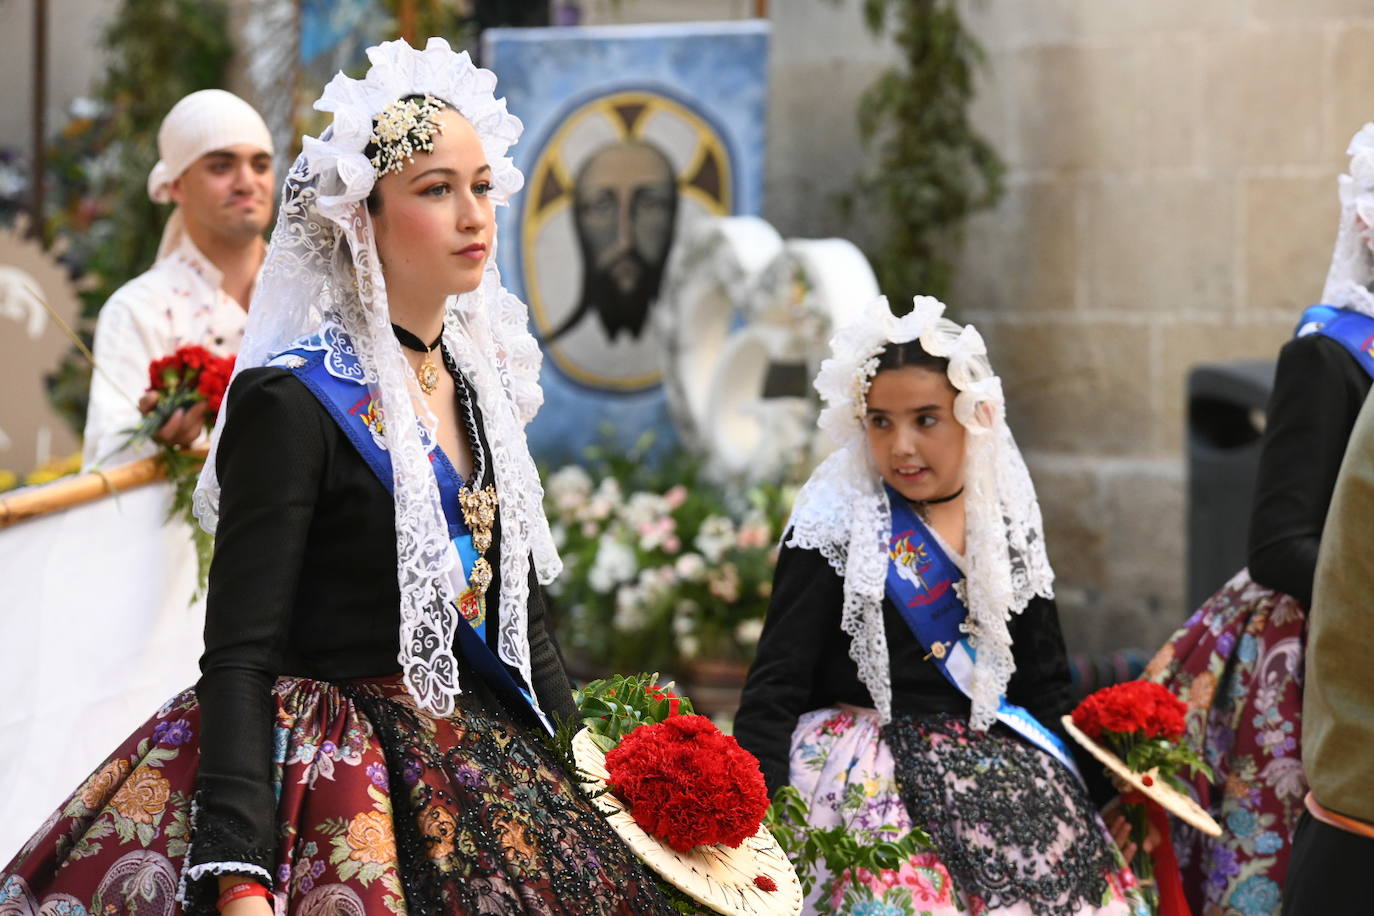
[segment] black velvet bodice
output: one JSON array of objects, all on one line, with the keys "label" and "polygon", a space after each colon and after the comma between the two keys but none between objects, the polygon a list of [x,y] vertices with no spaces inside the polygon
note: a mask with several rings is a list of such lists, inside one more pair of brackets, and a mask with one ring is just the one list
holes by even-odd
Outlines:
[{"label": "black velvet bodice", "polygon": [[[197,821],[192,863],[272,861],[276,804],[271,779],[273,712],[272,686],[279,676],[297,676],[334,682],[397,674],[400,622],[393,498],[315,396],[294,376],[283,369],[257,368],[244,371],[233,383],[216,463],[222,490],[219,524],[209,582],[202,675],[196,687],[202,715]],[[542,592],[530,572],[529,631],[535,695],[548,715],[566,717],[575,714],[568,681],[551,634],[546,628]],[[492,642],[499,629],[500,575],[487,591],[487,634]],[[495,701],[460,655],[460,683],[480,701]],[[484,453],[490,454],[482,421],[474,405],[471,420]],[[488,558],[497,570],[502,546],[498,524]],[[511,714],[537,728],[528,710],[511,710]],[[483,483],[493,482],[488,461]]]}]

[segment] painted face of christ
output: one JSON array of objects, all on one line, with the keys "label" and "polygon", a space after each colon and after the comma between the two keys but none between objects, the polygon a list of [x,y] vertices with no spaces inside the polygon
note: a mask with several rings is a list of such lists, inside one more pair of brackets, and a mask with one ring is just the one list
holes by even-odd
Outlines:
[{"label": "painted face of christ", "polygon": [[678,200],[677,179],[669,159],[656,147],[640,141],[627,141],[602,147],[588,159],[575,178],[573,196],[575,227],[583,262],[583,290],[577,307],[550,339],[555,341],[595,312],[608,338],[615,340],[623,331],[631,340],[641,337],[651,307],[656,300],[673,239]]}]

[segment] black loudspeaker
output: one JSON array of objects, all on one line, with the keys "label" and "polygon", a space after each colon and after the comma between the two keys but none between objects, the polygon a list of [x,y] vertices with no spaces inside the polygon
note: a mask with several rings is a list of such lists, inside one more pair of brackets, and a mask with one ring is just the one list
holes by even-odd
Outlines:
[{"label": "black loudspeaker", "polygon": [[472,17],[479,29],[498,27],[537,27],[550,25],[550,0],[475,0]]},{"label": "black loudspeaker", "polygon": [[1188,382],[1188,414],[1187,595],[1189,614],[1246,565],[1248,530],[1264,427],[1265,411],[1273,384],[1275,362],[1268,360],[1197,366],[1190,372]]}]

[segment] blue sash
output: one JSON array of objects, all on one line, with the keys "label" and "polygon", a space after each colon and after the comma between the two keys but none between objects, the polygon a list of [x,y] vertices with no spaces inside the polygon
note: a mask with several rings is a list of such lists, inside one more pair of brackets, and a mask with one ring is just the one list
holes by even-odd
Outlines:
[{"label": "blue sash", "polygon": [[[961,628],[969,613],[954,587],[963,577],[906,500],[888,488],[893,527],[890,542],[886,593],[933,662],[951,684],[971,698],[976,651]],[[1064,765],[1076,778],[1082,779],[1066,744],[1025,709],[1008,702],[1004,695],[995,714],[998,720]]]},{"label": "blue sash", "polygon": [[[284,368],[293,373],[318,399],[389,493],[394,493],[392,464],[382,436],[384,416],[368,388],[352,343],[341,329],[329,326],[322,335],[309,338],[269,360],[268,365]],[[453,580],[458,595],[456,611],[466,623],[456,628],[458,651],[496,693],[515,708],[527,706],[551,733],[554,729],[532,701],[530,694],[517,680],[486,643],[486,604],[484,595],[466,584],[477,556],[472,543],[472,533],[463,517],[458,496],[464,483],[460,474],[422,426],[421,435],[435,473],[449,534],[462,564],[463,581]]]},{"label": "blue sash", "polygon": [[1326,305],[1315,305],[1304,311],[1293,336],[1301,337],[1316,333],[1334,340],[1349,352],[1370,376],[1374,378],[1374,318],[1352,310]]}]

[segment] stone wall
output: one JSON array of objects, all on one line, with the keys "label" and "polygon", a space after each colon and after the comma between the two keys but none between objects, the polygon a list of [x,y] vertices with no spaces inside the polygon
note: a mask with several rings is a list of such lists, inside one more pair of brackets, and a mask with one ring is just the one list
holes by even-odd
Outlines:
[{"label": "stone wall", "polygon": [[1068,637],[1077,648],[1154,647],[1185,615],[1185,377],[1194,364],[1274,356],[1301,310],[1320,296],[1339,213],[1335,183],[1350,135],[1374,114],[1374,6],[1353,2],[1098,0],[975,0],[967,5],[969,23],[988,48],[989,65],[978,106],[978,122],[1009,164],[1009,188],[1003,204],[971,224],[953,305],[983,329],[1009,392],[1009,414],[1039,485]]},{"label": "stone wall", "polygon": [[[1274,356],[1301,309],[1319,296],[1335,231],[1337,175],[1350,137],[1374,112],[1374,6],[1358,0],[1110,0],[966,0],[966,22],[989,51],[974,118],[1008,163],[1008,192],[1000,207],[970,224],[951,311],[982,328],[1009,393],[1009,414],[1040,489],[1067,636],[1075,649],[1154,648],[1185,617],[1186,377],[1195,364]],[[860,93],[895,56],[863,28],[858,0],[773,0],[768,6],[774,29],[765,214],[786,237],[840,235],[868,245],[881,228],[862,203],[847,221],[834,204],[865,162],[853,116]],[[589,22],[699,18],[690,5],[649,0],[589,3]],[[752,15],[751,3],[709,3],[715,15]]]}]

